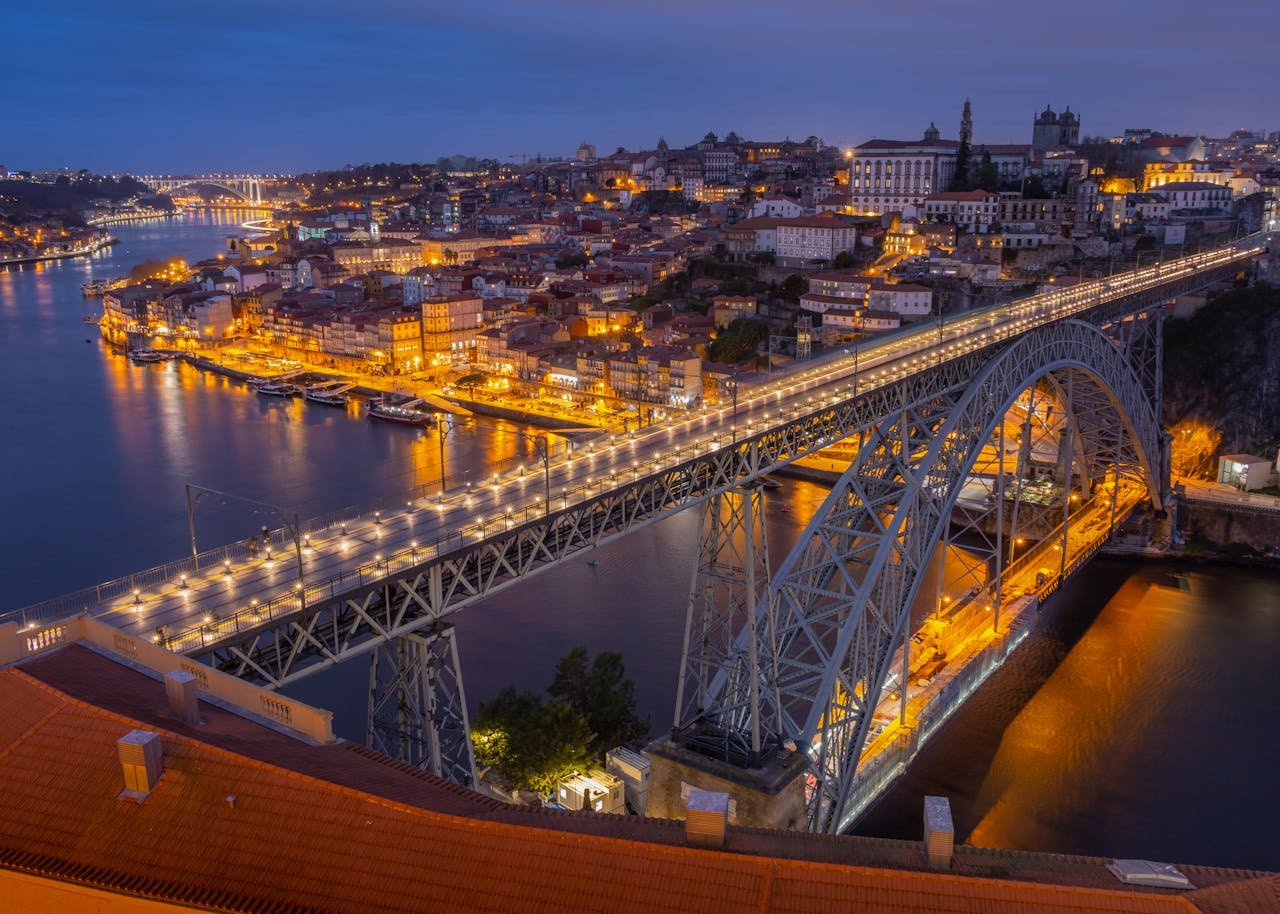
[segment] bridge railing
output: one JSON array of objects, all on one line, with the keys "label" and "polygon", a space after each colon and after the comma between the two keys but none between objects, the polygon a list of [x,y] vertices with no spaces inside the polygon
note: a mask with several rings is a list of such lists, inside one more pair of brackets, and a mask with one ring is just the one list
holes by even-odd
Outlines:
[{"label": "bridge railing", "polygon": [[[220,546],[7,612],[0,612],[0,621],[16,621],[23,627],[55,620],[122,601],[126,602],[138,595],[181,585],[185,578],[192,578],[211,568],[248,563],[259,556],[246,539]],[[477,484],[482,485],[494,478],[514,473],[542,473],[541,458],[515,456],[485,466],[482,472],[445,480],[453,486],[442,493],[437,483],[422,483],[405,492],[298,520],[299,539],[351,524],[374,521],[380,512],[396,510],[418,500],[427,501],[458,494]],[[295,548],[292,531],[287,526],[268,531],[261,549],[285,555]],[[552,460],[569,452],[568,443],[552,443]]]},{"label": "bridge railing", "polygon": [[[1,614],[0,622],[12,621],[24,628],[79,613],[90,612],[113,603],[125,606],[135,597],[182,586],[184,579],[226,564],[242,564],[261,557],[252,551],[247,541],[239,541]],[[329,598],[386,576],[386,569],[401,570],[463,546],[480,542],[487,536],[542,517],[547,512],[540,503],[508,512],[499,518],[470,524],[422,545],[388,555],[385,560],[333,575],[316,584],[307,583],[307,603]],[[379,511],[406,506],[404,494],[299,521],[299,538],[358,522],[376,522]],[[598,496],[629,476],[638,480],[638,468],[630,473],[616,472],[600,479],[552,491],[552,509]],[[265,546],[282,558],[295,548],[287,527],[271,531]],[[532,481],[542,474],[541,458],[505,461],[507,474],[524,472]],[[667,468],[707,450],[707,445],[693,444],[672,450],[662,462]],[[229,618],[246,619],[266,611],[260,607],[297,605],[297,596],[291,593],[256,607],[251,607]],[[434,504],[439,488],[423,485],[412,490],[409,501],[418,499]],[[466,487],[456,487],[446,494],[448,498],[466,491]],[[486,468],[485,481],[493,480],[492,466]],[[729,438],[728,431],[716,439],[718,443]],[[573,456],[566,446],[559,454]],[[199,625],[191,630],[197,632],[208,627]]]},{"label": "bridge railing", "polygon": [[[133,597],[136,592],[154,591],[167,586],[176,586],[183,578],[217,565],[243,563],[253,558],[248,541],[239,541],[12,611],[0,614],[0,621],[17,621],[24,626],[53,620]],[[351,523],[369,520],[376,512],[399,506],[402,502],[443,494],[430,484],[421,484],[406,494],[390,496],[375,502],[352,506],[299,522],[299,538]],[[1264,236],[1258,234],[1221,249],[1120,276],[1159,278],[1163,275],[1216,258],[1240,258],[1263,243]],[[1047,296],[1035,296],[1009,304],[953,316],[942,324],[996,314],[1002,309],[1039,307]],[[488,466],[480,476],[509,473],[522,465],[532,474],[539,472],[540,458],[515,457],[496,467]],[[905,335],[918,334],[926,341],[933,328],[916,324],[897,333],[880,336],[866,351],[870,356],[875,349],[900,341]],[[603,482],[576,486],[553,494],[553,501],[562,498],[565,505],[603,490]],[[290,531],[283,528],[270,532],[268,545],[283,551],[292,548]],[[1072,303],[1062,306],[1071,312],[1089,301],[1095,292],[1067,290]],[[451,535],[447,539],[475,537],[477,528],[482,539],[486,524],[472,525]],[[668,458],[685,459],[708,445],[688,445],[669,454]],[[778,412],[783,422],[811,410],[808,405],[799,405]],[[712,446],[720,446],[730,435],[726,433],[715,438]],[[815,363],[804,363],[803,369],[813,368]],[[456,486],[446,497],[462,490]],[[832,358],[838,360],[844,354],[836,353]]]}]

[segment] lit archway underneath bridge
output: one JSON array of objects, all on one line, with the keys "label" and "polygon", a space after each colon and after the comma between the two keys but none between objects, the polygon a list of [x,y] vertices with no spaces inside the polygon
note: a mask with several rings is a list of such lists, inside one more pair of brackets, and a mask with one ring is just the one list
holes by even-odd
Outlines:
[{"label": "lit archway underneath bridge", "polygon": [[[855,782],[895,660],[903,663],[900,681],[904,682],[913,608],[939,546],[946,543],[953,510],[984,449],[1003,429],[1006,415],[1028,389],[1051,388],[1068,407],[1061,447],[1067,454],[1061,558],[1051,570],[1056,578],[1069,573],[1068,554],[1086,557],[1111,528],[1087,541],[1069,542],[1072,478],[1085,495],[1108,492],[1113,526],[1119,497],[1124,511],[1146,498],[1159,510],[1162,490],[1161,439],[1154,396],[1124,350],[1097,326],[1067,320],[1028,334],[1000,353],[956,393],[902,406],[863,433],[857,454],[760,597],[754,648],[722,662],[703,716],[723,731],[749,729],[754,706],[759,708],[759,731],[792,742],[809,755],[808,797],[810,829],[839,831],[856,812]],[[996,586],[972,595],[997,611],[1022,592],[998,592],[1015,566],[1028,555],[1000,549]],[[754,697],[741,667],[753,653],[759,672]],[[1007,553],[1010,567],[998,568]]]}]

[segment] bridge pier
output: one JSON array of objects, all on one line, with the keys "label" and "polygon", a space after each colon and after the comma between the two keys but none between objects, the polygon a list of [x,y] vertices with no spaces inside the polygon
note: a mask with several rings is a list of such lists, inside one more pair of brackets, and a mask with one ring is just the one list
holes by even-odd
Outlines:
[{"label": "bridge pier", "polygon": [[467,709],[453,625],[437,622],[426,629],[384,641],[371,652],[366,745],[402,762],[464,786],[475,787],[476,776]]},{"label": "bridge pier", "polygon": [[[759,756],[762,745],[760,717],[760,658],[758,654],[758,624],[770,625],[767,610],[763,617],[757,607],[767,604],[769,569],[761,486],[757,482],[711,497],[704,506],[700,528],[699,551],[691,582],[676,702],[674,726],[676,731],[705,730],[724,740],[723,755]],[[720,695],[712,712],[710,696]]]},{"label": "bridge pier", "polygon": [[772,642],[772,616],[768,601],[770,573],[761,484],[752,482],[709,498],[702,511],[697,559],[691,581],[673,729],[669,737],[653,741],[645,752],[651,763],[647,815],[674,818],[683,817],[683,803],[691,786],[730,794],[732,822],[774,828],[800,828],[806,820],[803,776],[808,760],[782,744],[777,734],[762,730],[761,684],[775,679],[760,668],[771,663],[771,653],[760,648]]}]

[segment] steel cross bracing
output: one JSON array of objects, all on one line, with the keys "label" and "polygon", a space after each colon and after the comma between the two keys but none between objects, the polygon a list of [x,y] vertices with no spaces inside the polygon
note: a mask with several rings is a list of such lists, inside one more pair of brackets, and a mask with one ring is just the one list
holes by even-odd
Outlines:
[{"label": "steel cross bracing", "polygon": [[554,462],[549,471],[557,491],[551,511],[517,478],[504,483],[505,519],[474,517],[499,507],[496,486],[474,510],[461,491],[440,499],[440,516],[416,503],[389,519],[352,514],[353,529],[311,529],[317,550],[304,543],[309,568],[303,582],[273,566],[284,564],[231,547],[218,553],[225,576],[192,559],[176,561],[6,613],[2,618],[28,628],[84,612],[136,634],[151,634],[172,650],[213,659],[222,668],[272,686],[372,648],[374,643],[418,629],[507,584],[821,447],[966,381],[993,355],[1025,331],[1075,315],[1096,323],[1112,323],[1155,302],[1233,273],[1264,248],[1265,238],[1257,237],[1182,260],[948,319],[943,325],[882,336],[860,348],[861,364],[837,352],[742,392],[731,414],[726,404],[698,410],[667,425],[635,433],[627,440]]},{"label": "steel cross bracing", "polygon": [[379,643],[371,655],[366,745],[413,766],[467,787],[476,785],[476,773],[466,703],[453,625],[436,623],[422,630]]},{"label": "steel cross bracing", "polygon": [[308,588],[304,607],[264,627],[184,652],[207,657],[219,669],[273,686],[371,649],[376,642],[403,635],[580,552],[599,545],[874,425],[880,417],[962,385],[988,357],[985,349],[872,389],[852,399],[796,408],[793,416],[762,432],[742,436],[736,445],[723,445],[585,501],[416,562],[408,555],[386,563],[385,576],[375,582],[355,582],[349,591],[329,594]]},{"label": "steel cross bracing", "polygon": [[926,568],[945,532],[954,503],[980,452],[1020,393],[1043,378],[1071,384],[1081,445],[1090,457],[1086,472],[1097,474],[1099,460],[1145,482],[1158,508],[1161,491],[1148,456],[1158,447],[1159,432],[1150,397],[1123,350],[1098,327],[1069,319],[1028,332],[966,377],[940,370],[930,391],[902,397],[896,408],[885,409],[871,425],[851,468],[843,475],[771,582],[768,609],[773,622],[758,650],[774,662],[761,664],[763,680],[759,687],[766,731],[794,740],[809,753],[816,786],[811,805],[811,828],[824,832],[843,826],[851,787],[895,650],[906,636],[910,609]]},{"label": "steel cross bracing", "polygon": [[[681,742],[698,744],[705,753],[745,766],[758,765],[763,748],[759,709],[760,659],[755,629],[758,620],[768,618],[757,610],[767,597],[769,567],[761,488],[758,484],[718,494],[705,501],[700,528],[698,559],[691,583],[673,725]],[[717,698],[714,710],[710,700],[714,693]]]},{"label": "steel cross bracing", "polygon": [[[687,447],[646,472],[622,473],[623,481],[601,484],[599,494],[475,538],[455,536],[443,547],[402,552],[357,575],[305,589],[305,597],[261,620],[255,612],[231,620],[243,634],[229,633],[227,620],[207,634],[197,629],[172,642],[173,649],[208,658],[217,668],[273,687],[371,649],[375,643],[410,632],[585,549],[592,548],[842,439],[874,428],[885,417],[913,411],[939,418],[946,408],[930,405],[964,387],[993,356],[1019,337],[995,335],[987,342],[934,361],[929,353],[883,365],[852,384],[847,372],[806,391],[807,399],[783,401],[777,411],[735,435],[733,444],[725,434],[691,457]],[[1177,278],[1118,300],[1098,297],[1078,304],[1072,314],[1109,324],[1150,305],[1240,269],[1233,261]]]}]

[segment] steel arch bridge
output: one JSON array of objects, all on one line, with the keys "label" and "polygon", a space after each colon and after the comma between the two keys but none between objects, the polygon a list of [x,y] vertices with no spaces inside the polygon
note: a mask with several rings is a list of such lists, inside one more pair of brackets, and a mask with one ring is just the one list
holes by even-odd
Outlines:
[{"label": "steel arch bridge", "polygon": [[237,175],[220,174],[216,175],[187,176],[175,177],[163,176],[157,177],[147,176],[140,179],[155,192],[169,192],[188,187],[203,185],[214,187],[239,197],[247,202],[257,204],[263,201],[262,187],[264,179],[255,175]]},{"label": "steel arch bridge", "polygon": [[[978,457],[1022,392],[1042,381],[1050,384],[1068,406],[1067,434],[1076,469],[1086,490],[1109,475],[1142,486],[1156,510],[1161,508],[1163,447],[1156,412],[1158,397],[1122,345],[1097,326],[1069,319],[1029,332],[995,355],[975,374],[916,402],[904,402],[863,431],[857,455],[759,597],[755,624],[736,632],[737,650],[719,662],[702,716],[745,743],[753,726],[757,752],[761,731],[779,741],[789,739],[810,756],[810,828],[838,832],[854,814],[852,796],[862,754],[896,654],[905,657],[914,603],[939,545],[944,542],[953,507]],[[753,647],[744,644],[748,628],[758,641]],[[754,691],[748,665],[758,669]],[[760,722],[752,721],[753,700]]]},{"label": "steel arch bridge", "polygon": [[[1062,450],[1070,453],[1062,509],[1062,561],[1045,588],[1063,581],[1110,532],[1105,530],[1066,564],[1071,477],[1085,494],[1111,486],[1111,526],[1134,502],[1115,508],[1121,483],[1160,506],[1167,465],[1158,427],[1161,327],[1165,301],[1241,273],[1270,240],[1254,236],[1212,251],[889,334],[746,391],[740,404],[714,406],[615,443],[601,441],[547,460],[538,474],[521,468],[474,491],[414,491],[411,501],[367,506],[274,530],[265,557],[233,544],[0,615],[0,623],[19,625],[32,650],[66,617],[83,612],[244,680],[275,689],[331,665],[370,656],[369,744],[466,784],[475,780],[451,614],[567,559],[688,507],[705,505],[704,527],[690,600],[674,730],[680,735],[710,735],[739,754],[754,757],[791,740],[805,752],[812,782],[809,827],[834,831],[852,816],[886,769],[859,768],[867,743],[880,738],[870,711],[887,688],[896,651],[906,660],[911,630],[909,607],[934,543],[938,542],[992,419],[1021,387],[1037,382],[1070,406]],[[856,459],[779,573],[770,580],[755,479],[840,441],[858,442]],[[993,606],[998,613],[1007,599],[1003,550],[995,549]]]}]

